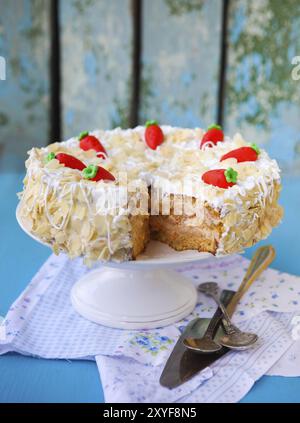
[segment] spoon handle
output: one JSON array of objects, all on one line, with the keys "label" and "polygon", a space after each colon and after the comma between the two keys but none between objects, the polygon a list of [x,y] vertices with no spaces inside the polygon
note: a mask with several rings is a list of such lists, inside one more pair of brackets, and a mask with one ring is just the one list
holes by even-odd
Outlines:
[{"label": "spoon handle", "polygon": [[251,261],[245,276],[238,290],[233,297],[227,307],[227,312],[230,317],[232,316],[239,301],[252,284],[270,264],[274,260],[275,256],[275,252],[274,248],[270,245],[266,246],[263,246],[257,249]]},{"label": "spoon handle", "polygon": [[226,324],[227,327],[231,327],[232,325],[230,317],[228,314],[227,310],[220,298],[220,295],[215,295],[211,294],[211,296],[215,301],[222,312],[223,314],[223,320],[225,320]]},{"label": "spoon handle", "polygon": [[209,324],[203,336],[204,337],[208,337],[212,339],[213,339],[217,327],[221,317],[222,317],[222,313],[218,308],[217,310],[213,316],[210,320]]},{"label": "spoon handle", "polygon": [[[221,317],[222,319],[223,314],[219,307],[217,309],[213,316],[210,320],[210,322],[203,336],[207,336],[213,338],[218,327]],[[224,290],[221,295],[222,299],[222,304],[228,304],[229,298],[232,298],[232,291],[228,291]]]}]

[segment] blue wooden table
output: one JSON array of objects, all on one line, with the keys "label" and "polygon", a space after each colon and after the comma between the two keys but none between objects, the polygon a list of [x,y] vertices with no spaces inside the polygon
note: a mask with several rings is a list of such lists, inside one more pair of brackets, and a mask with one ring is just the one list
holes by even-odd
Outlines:
[{"label": "blue wooden table", "polygon": [[[47,360],[21,356],[16,354],[10,354],[0,357],[0,402],[103,402],[103,393],[97,368],[95,362],[58,360]],[[15,219],[15,210],[17,203],[16,192],[21,190],[22,184],[22,175],[13,173],[3,173],[0,179],[0,189],[2,201],[0,209],[1,232],[0,255],[0,315],[4,316],[10,305],[22,291],[44,261],[50,254],[49,250],[30,239],[18,226]],[[285,177],[281,203],[285,206],[285,216],[282,225],[274,231],[269,240],[275,247],[277,251],[277,257],[273,266],[281,270],[300,275],[299,242],[300,178],[295,177],[291,178]],[[300,378],[263,377],[254,386],[242,402],[300,402]],[[245,254],[249,257],[253,253],[251,249]]]}]

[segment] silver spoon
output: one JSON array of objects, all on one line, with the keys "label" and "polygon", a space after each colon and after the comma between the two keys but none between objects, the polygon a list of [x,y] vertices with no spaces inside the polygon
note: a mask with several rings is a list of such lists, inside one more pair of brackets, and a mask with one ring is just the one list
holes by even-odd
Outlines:
[{"label": "silver spoon", "polygon": [[[230,301],[226,309],[228,315],[231,317],[239,301],[245,293],[250,287],[257,278],[270,264],[274,260],[275,256],[275,249],[270,245],[266,245],[268,246],[263,246],[257,249],[254,255],[251,260],[250,264],[241,284],[238,290]],[[200,338],[188,338],[184,343],[186,347],[191,349],[195,351],[201,351],[201,342]],[[215,324],[214,333],[223,315],[219,307],[218,307],[212,319],[213,319]],[[200,348],[196,348],[199,343]],[[206,347],[205,352],[208,352]]]},{"label": "silver spoon", "polygon": [[219,288],[217,283],[213,282],[208,282],[202,284],[198,286],[198,290],[208,296],[212,297],[218,305],[221,310],[223,314],[222,322],[226,335],[223,336],[217,341],[222,345],[229,348],[239,350],[243,350],[249,348],[257,341],[258,337],[256,334],[245,332],[243,332],[234,325],[233,324],[227,312],[225,307],[220,299],[220,293]]},{"label": "silver spoon", "polygon": [[211,353],[219,351],[222,348],[220,344],[216,343],[213,339],[216,330],[216,326],[218,325],[220,318],[221,312],[216,312],[212,318],[202,338],[196,338],[188,337],[183,340],[184,345],[188,348],[194,351],[198,352],[207,353]]}]

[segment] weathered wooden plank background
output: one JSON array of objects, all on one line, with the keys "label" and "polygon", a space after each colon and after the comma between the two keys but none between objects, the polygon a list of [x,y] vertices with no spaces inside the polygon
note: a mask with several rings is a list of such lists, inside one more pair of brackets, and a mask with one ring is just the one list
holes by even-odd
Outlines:
[{"label": "weathered wooden plank background", "polygon": [[0,0],[0,55],[6,59],[6,81],[0,81],[0,139],[1,167],[5,169],[16,166],[23,166],[19,157],[23,162],[27,150],[34,145],[41,146],[47,142],[49,134],[49,78],[48,65],[49,43],[49,2],[45,0]]},{"label": "weathered wooden plank background", "polygon": [[0,82],[0,150],[2,171],[22,163],[27,149],[34,145],[44,145],[59,138],[66,138],[85,129],[98,127],[109,128],[119,125],[126,127],[143,122],[149,118],[158,118],[160,122],[183,126],[206,126],[219,118],[223,121],[227,132],[231,134],[239,129],[248,139],[265,145],[272,155],[278,159],[286,172],[293,173],[300,171],[300,80],[293,80],[291,76],[293,56],[300,55],[300,0],[143,0],[50,0],[0,0],[0,56],[4,57],[7,64],[7,79]]},{"label": "weathered wooden plank background", "polygon": [[266,145],[267,150],[280,161],[282,168],[287,172],[300,170],[300,80],[294,81],[291,75],[293,67],[291,61],[294,56],[300,55],[300,0],[256,0],[252,1],[242,0],[230,0],[228,29],[229,33],[228,59],[226,97],[226,129],[232,132],[238,128],[250,139]]},{"label": "weathered wooden plank background", "polygon": [[118,126],[128,126],[131,79],[132,22],[130,7],[130,0],[114,0],[110,1],[88,0],[61,0],[61,22],[62,66],[62,85],[63,135],[68,137],[87,129],[102,127],[107,128]]},{"label": "weathered wooden plank background", "polygon": [[217,99],[219,68],[221,20],[222,5],[219,0],[197,1],[145,0],[143,10],[143,38],[142,61],[141,106],[140,118],[142,122],[150,117],[176,126],[206,126],[216,119],[217,107]]}]

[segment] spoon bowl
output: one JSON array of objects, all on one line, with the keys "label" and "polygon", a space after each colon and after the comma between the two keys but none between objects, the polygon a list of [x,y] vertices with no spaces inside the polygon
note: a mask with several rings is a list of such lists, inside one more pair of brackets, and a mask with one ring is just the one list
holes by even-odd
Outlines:
[{"label": "spoon bowl", "polygon": [[245,350],[251,347],[255,344],[258,339],[258,337],[256,334],[238,331],[231,334],[227,334],[221,337],[218,341],[222,346],[237,350]]},{"label": "spoon bowl", "polygon": [[211,353],[219,351],[222,348],[220,344],[218,344],[211,339],[211,337],[207,336],[202,337],[204,338],[185,338],[183,342],[186,347],[191,350],[202,353]]},{"label": "spoon bowl", "polygon": [[222,345],[227,347],[231,349],[240,350],[249,348],[257,341],[258,337],[256,334],[245,332],[242,331],[233,324],[220,298],[220,290],[218,284],[214,282],[207,282],[199,285],[197,289],[200,292],[214,299],[217,304],[220,308],[223,314],[223,326],[225,333],[218,342]]},{"label": "spoon bowl", "polygon": [[197,288],[198,291],[207,295],[218,295],[219,289],[219,287],[217,283],[215,282],[206,282],[198,285]]}]

